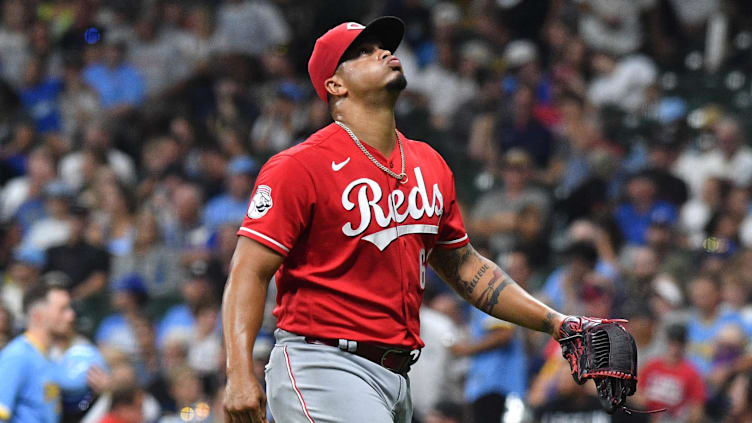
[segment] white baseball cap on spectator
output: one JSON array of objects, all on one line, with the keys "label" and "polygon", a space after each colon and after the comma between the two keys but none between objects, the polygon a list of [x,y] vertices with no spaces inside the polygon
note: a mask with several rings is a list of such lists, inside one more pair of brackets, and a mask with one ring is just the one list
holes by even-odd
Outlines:
[{"label": "white baseball cap on spectator", "polygon": [[503,56],[505,63],[510,67],[514,68],[522,66],[538,59],[538,53],[536,45],[532,42],[524,39],[519,40],[514,40],[509,42],[506,47]]},{"label": "white baseball cap on spectator", "polygon": [[463,44],[461,48],[460,55],[463,59],[471,60],[481,66],[488,66],[492,58],[492,53],[488,46],[484,42],[477,40],[472,40]]},{"label": "white baseball cap on spectator", "polygon": [[452,26],[458,24],[462,17],[462,11],[457,5],[451,2],[442,2],[435,5],[432,10],[431,17],[432,23],[434,27],[441,27]]},{"label": "white baseball cap on spectator", "polygon": [[659,275],[653,280],[652,285],[656,294],[673,307],[681,307],[683,300],[683,296],[680,289],[672,279],[672,278],[666,275]]}]

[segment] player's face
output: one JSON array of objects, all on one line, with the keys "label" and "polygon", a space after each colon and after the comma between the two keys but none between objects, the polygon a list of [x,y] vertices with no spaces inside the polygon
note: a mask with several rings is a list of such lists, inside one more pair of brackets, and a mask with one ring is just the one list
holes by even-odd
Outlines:
[{"label": "player's face", "polygon": [[344,53],[342,62],[336,72],[342,77],[344,86],[352,93],[363,93],[375,90],[387,89],[391,91],[398,92],[405,88],[406,82],[399,59],[388,50],[383,49],[379,41],[366,39],[353,45]]},{"label": "player's face", "polygon": [[69,335],[72,331],[75,318],[75,313],[71,306],[71,301],[70,296],[65,290],[54,290],[49,293],[48,300],[47,315],[50,331],[53,336],[62,336]]}]

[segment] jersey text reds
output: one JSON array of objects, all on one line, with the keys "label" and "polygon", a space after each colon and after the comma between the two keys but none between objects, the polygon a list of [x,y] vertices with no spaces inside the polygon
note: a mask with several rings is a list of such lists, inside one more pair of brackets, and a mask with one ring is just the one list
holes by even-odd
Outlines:
[{"label": "jersey text reds", "polygon": [[[423,346],[419,336],[419,310],[425,284],[427,260],[433,248],[457,248],[468,242],[456,201],[452,174],[443,159],[428,144],[409,140],[400,135],[404,150],[408,178],[405,184],[388,175],[372,163],[337,124],[330,124],[304,142],[271,158],[262,168],[249,204],[249,212],[237,233],[261,243],[284,257],[283,265],[275,276],[277,287],[277,306],[274,311],[280,328],[302,335],[383,343],[389,345],[415,348]],[[401,168],[401,158],[397,144],[389,158],[366,145],[370,153],[385,166],[395,170]]]}]

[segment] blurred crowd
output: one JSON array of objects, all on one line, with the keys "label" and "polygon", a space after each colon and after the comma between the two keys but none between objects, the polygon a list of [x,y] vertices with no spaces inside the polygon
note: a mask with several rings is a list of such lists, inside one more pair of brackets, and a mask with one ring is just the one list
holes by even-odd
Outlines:
[{"label": "blurred crowd", "polygon": [[[592,384],[576,386],[558,349],[547,337],[514,327],[471,308],[431,273],[421,313],[422,336],[427,345],[410,374],[416,422],[424,423],[566,421],[752,422],[752,128],[743,116],[752,110],[752,4],[742,0],[395,0],[343,2],[330,0],[3,0],[0,13],[0,347],[24,329],[23,293],[38,282],[64,285],[72,295],[76,314],[74,338],[95,350],[78,361],[90,370],[81,390],[63,393],[66,421],[99,421],[108,411],[124,422],[221,421],[224,363],[219,312],[228,266],[257,173],[267,159],[331,122],[326,105],[315,96],[305,69],[315,39],[329,28],[348,19],[366,23],[378,15],[399,15],[406,23],[406,36],[397,52],[409,83],[396,108],[398,127],[409,138],[427,141],[443,155],[454,171],[465,224],[474,246],[544,302],[567,314],[627,318],[639,350],[639,387],[629,406],[645,410],[667,408],[666,413],[612,417],[601,411]],[[253,352],[260,381],[273,342],[274,318],[269,314]],[[266,311],[275,303],[273,283]]]}]

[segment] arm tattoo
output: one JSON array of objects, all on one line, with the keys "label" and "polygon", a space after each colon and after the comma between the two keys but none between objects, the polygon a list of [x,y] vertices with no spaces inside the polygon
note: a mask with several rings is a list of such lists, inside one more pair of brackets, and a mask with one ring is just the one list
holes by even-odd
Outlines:
[{"label": "arm tattoo", "polygon": [[470,283],[462,279],[459,273],[463,265],[476,253],[472,246],[468,245],[454,250],[442,251],[439,249],[434,250],[430,258],[432,266],[442,275],[444,279],[452,285],[459,292],[464,295],[468,290]]},{"label": "arm tattoo", "polygon": [[447,252],[435,260],[434,264],[438,265],[446,280],[450,282],[460,294],[469,298],[474,291],[477,285],[481,279],[490,268],[489,264],[483,263],[471,280],[464,280],[460,274],[460,270],[467,261],[473,257],[479,258],[478,254],[471,245],[467,245],[456,250]]},{"label": "arm tattoo", "polygon": [[[482,262],[482,258],[470,245],[446,252],[434,251],[431,258],[432,265],[455,290],[481,310],[491,314],[493,309],[498,303],[501,292],[510,284],[515,283],[512,279],[496,266],[488,262]],[[460,269],[474,257],[478,260],[479,267],[471,280],[464,280],[460,274]],[[485,286],[481,281],[490,269],[493,273],[490,280]],[[472,297],[479,283],[484,288],[477,298]]]},{"label": "arm tattoo", "polygon": [[468,296],[474,291],[480,279],[486,272],[490,268],[488,264],[484,263],[469,283],[466,281],[459,279],[463,284],[465,288],[465,291]]},{"label": "arm tattoo", "polygon": [[548,312],[545,317],[545,318],[542,323],[541,327],[543,332],[551,334],[553,334],[554,326],[553,321],[554,315],[554,313],[550,312]]},{"label": "arm tattoo", "polygon": [[459,251],[455,254],[447,254],[445,258],[447,259],[445,270],[448,277],[453,280],[461,280],[459,273],[461,266],[476,252],[470,247],[464,247]]},{"label": "arm tattoo", "polygon": [[[500,293],[513,281],[502,272],[499,268],[495,268],[493,274],[492,278],[478,300],[478,308],[489,314],[491,313],[494,307],[498,302]],[[498,285],[495,284],[500,281]]]}]

